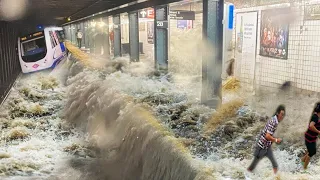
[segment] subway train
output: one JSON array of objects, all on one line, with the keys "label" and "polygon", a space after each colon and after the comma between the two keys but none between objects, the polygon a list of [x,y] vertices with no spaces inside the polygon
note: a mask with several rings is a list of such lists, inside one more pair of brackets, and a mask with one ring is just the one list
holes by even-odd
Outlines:
[{"label": "subway train", "polygon": [[54,68],[66,55],[66,48],[64,42],[64,33],[63,28],[59,27],[47,27],[40,31],[24,36],[18,38],[18,54],[21,67],[23,73],[29,73],[51,68]]}]

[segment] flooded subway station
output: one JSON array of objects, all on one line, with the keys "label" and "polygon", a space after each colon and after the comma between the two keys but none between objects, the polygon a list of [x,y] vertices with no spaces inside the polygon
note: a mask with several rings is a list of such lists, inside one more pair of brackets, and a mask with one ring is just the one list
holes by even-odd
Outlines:
[{"label": "flooded subway station", "polygon": [[[312,0],[244,1],[235,0],[133,1],[128,0],[108,1],[82,0],[75,3],[71,1],[58,2],[49,0],[45,3],[39,0],[1,0],[0,5],[0,145],[0,179],[27,180],[43,179],[56,180],[161,180],[294,179],[320,179],[318,172],[320,164],[318,152],[311,158],[308,169],[304,169],[301,159],[307,150],[304,137],[315,105],[319,100],[320,84],[318,79],[320,48],[317,34],[320,24],[319,10],[320,2]],[[281,139],[282,143],[272,143],[273,155],[278,165],[278,173],[274,174],[272,165],[268,158],[263,158],[252,173],[246,171],[254,157],[255,148],[266,124],[274,117],[276,109],[281,103],[286,107],[285,117],[279,124],[273,136]]]}]

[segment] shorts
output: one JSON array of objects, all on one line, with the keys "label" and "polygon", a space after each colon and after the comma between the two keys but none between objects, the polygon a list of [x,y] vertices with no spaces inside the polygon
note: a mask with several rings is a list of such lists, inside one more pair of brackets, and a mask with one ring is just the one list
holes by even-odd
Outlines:
[{"label": "shorts", "polygon": [[316,142],[312,142],[312,143],[306,141],[305,143],[309,154],[309,157],[311,157],[315,155],[316,153]]}]

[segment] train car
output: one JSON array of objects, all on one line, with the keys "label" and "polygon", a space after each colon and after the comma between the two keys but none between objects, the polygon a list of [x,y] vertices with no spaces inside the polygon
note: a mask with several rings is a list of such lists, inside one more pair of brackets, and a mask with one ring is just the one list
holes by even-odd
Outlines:
[{"label": "train car", "polygon": [[18,54],[21,67],[23,73],[27,73],[34,72],[46,69],[53,68],[62,60],[63,60],[66,55],[66,48],[64,42],[64,33],[63,28],[59,27],[47,27],[40,31],[18,38]]}]

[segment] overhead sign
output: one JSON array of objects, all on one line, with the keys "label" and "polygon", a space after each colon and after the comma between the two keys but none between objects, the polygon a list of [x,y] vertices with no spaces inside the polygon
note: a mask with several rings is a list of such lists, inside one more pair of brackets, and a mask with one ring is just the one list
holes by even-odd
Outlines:
[{"label": "overhead sign", "polygon": [[185,11],[175,10],[171,10],[170,13],[170,19],[185,20],[195,20],[195,12],[193,11]]},{"label": "overhead sign", "polygon": [[147,8],[149,9],[144,9],[139,12],[139,18],[141,18],[154,19],[154,9],[152,8]]}]

